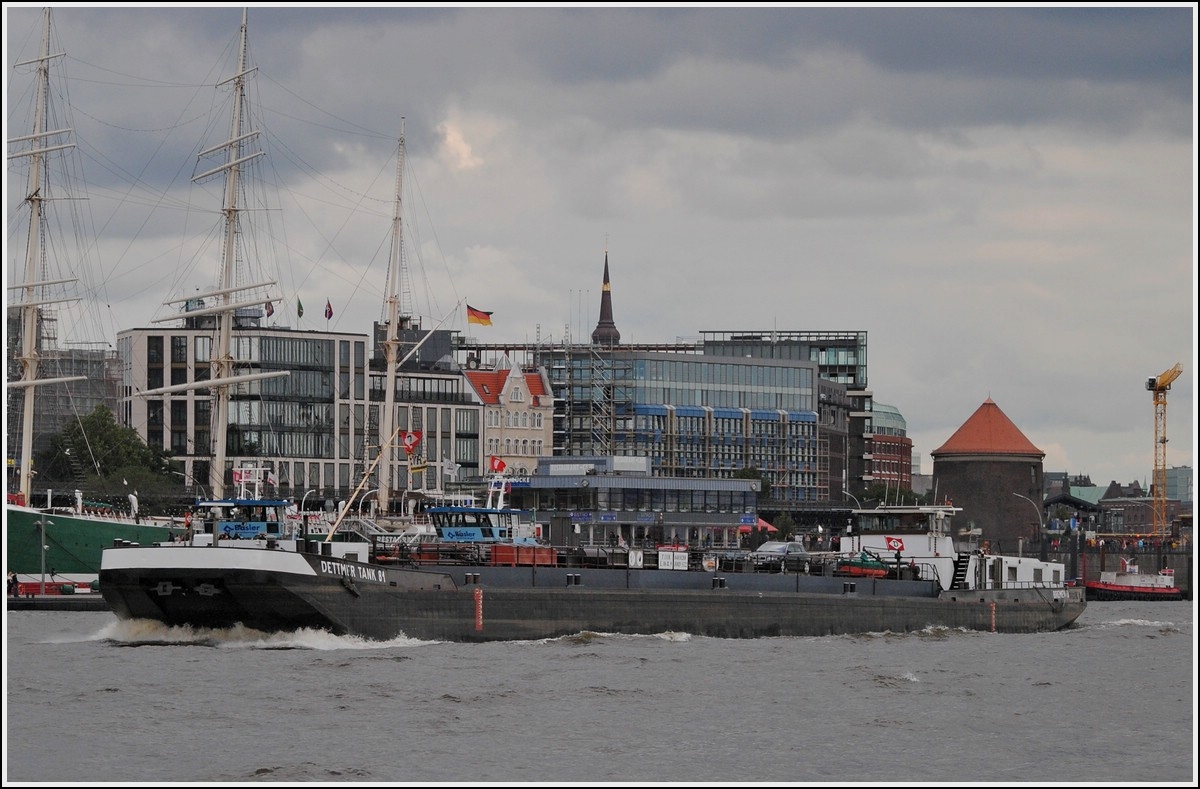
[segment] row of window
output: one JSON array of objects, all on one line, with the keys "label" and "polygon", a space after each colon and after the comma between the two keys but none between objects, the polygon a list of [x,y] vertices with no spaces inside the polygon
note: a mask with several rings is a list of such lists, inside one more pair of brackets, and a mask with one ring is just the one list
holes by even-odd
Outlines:
[{"label": "row of window", "polygon": [[758,494],[751,492],[699,490],[625,489],[565,489],[522,489],[519,505],[524,508],[547,510],[638,511],[645,512],[695,512],[754,513]]},{"label": "row of window", "polygon": [[486,442],[488,455],[500,455],[543,456],[544,441],[540,439],[519,439],[507,438],[503,439],[495,438],[488,438]]},{"label": "row of window", "polygon": [[486,415],[487,427],[492,428],[500,428],[502,420],[505,428],[523,428],[542,429],[544,424],[544,414],[540,412],[521,411],[517,412],[501,409],[488,409]]}]

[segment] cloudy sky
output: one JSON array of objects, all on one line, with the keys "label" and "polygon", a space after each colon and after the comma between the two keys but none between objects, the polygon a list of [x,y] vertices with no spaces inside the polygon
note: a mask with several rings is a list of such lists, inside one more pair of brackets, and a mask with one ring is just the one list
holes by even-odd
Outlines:
[{"label": "cloudy sky", "polygon": [[[255,163],[278,195],[255,213],[254,259],[278,282],[276,323],[323,330],[326,298],[335,310],[329,329],[364,333],[383,312],[400,130],[405,132],[404,236],[413,312],[489,343],[584,340],[595,326],[607,249],[616,323],[626,343],[689,342],[706,330],[868,331],[869,385],[877,400],[900,409],[928,474],[930,454],[990,397],[1045,454],[1045,469],[1090,475],[1096,483],[1150,481],[1154,459],[1154,407],[1145,381],[1180,362],[1185,370],[1169,392],[1168,464],[1193,466],[1196,302],[1195,16],[1191,4],[1156,8],[847,8],[785,7],[556,8],[250,7],[251,115],[267,155]],[[228,89],[215,86],[233,74],[241,6],[103,8],[65,5],[54,10],[54,46],[64,78],[54,94],[72,128],[90,222],[81,314],[60,322],[63,342],[113,342],[117,332],[171,314],[162,302],[211,287],[219,261],[219,183],[191,184],[199,152],[229,134]],[[7,137],[29,133],[32,77],[24,62],[40,51],[41,8],[5,4]],[[9,169],[6,278],[20,282],[24,265],[12,197],[24,197],[26,175]],[[494,313],[492,327],[467,326],[461,301]]]}]

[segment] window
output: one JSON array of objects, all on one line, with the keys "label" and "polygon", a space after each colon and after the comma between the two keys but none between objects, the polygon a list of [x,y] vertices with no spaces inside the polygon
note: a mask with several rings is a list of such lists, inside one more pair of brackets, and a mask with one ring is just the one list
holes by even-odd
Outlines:
[{"label": "window", "polygon": [[151,365],[160,365],[164,362],[163,353],[163,336],[149,336],[147,339],[147,363]]}]

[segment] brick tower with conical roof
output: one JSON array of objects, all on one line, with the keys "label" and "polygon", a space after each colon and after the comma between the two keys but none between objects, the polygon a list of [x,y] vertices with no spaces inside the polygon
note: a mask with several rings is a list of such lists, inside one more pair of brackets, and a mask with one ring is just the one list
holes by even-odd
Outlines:
[{"label": "brick tower with conical roof", "polygon": [[591,336],[592,343],[597,345],[610,346],[618,345],[620,341],[620,333],[617,329],[613,318],[609,272],[608,255],[606,250],[605,255],[603,282],[599,320]]},{"label": "brick tower with conical roof", "polygon": [[1015,555],[1019,551],[1018,538],[1027,546],[1038,537],[1039,524],[1045,517],[1038,517],[1043,499],[1043,462],[1045,454],[1035,446],[989,397],[945,443],[933,452],[933,490],[939,504],[947,500],[963,510],[954,517],[954,529],[978,528],[996,553],[1003,551]]}]

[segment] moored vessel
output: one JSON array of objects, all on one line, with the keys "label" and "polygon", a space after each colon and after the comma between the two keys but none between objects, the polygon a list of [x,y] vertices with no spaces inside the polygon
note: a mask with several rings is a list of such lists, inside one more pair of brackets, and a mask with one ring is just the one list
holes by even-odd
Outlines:
[{"label": "moored vessel", "polygon": [[1157,573],[1151,574],[1140,573],[1136,558],[1121,558],[1121,571],[1101,571],[1099,579],[1087,580],[1083,582],[1088,600],[1104,601],[1143,600],[1183,600],[1182,588],[1177,587],[1173,569],[1166,568]]}]

